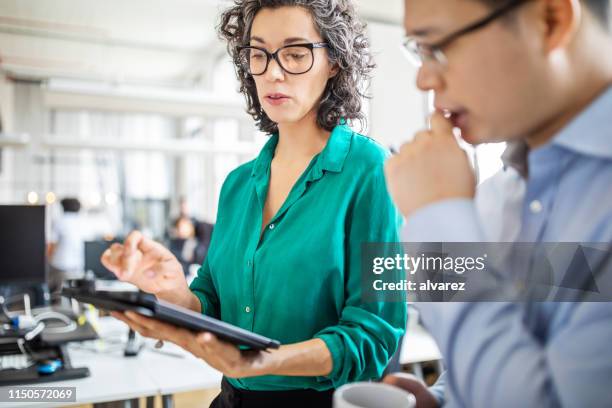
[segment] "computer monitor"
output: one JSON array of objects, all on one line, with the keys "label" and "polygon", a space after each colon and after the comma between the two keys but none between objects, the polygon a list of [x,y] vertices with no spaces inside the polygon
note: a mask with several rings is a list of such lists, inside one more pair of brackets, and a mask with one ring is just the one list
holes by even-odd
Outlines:
[{"label": "computer monitor", "polygon": [[45,206],[0,205],[0,286],[13,285],[21,285],[44,284],[47,280],[45,228]]},{"label": "computer monitor", "polygon": [[95,241],[91,241],[85,242],[85,261],[84,268],[86,272],[92,271],[96,279],[109,280],[115,280],[116,278],[114,274],[101,264],[101,257],[105,250],[109,248],[114,242],[122,242],[118,240],[109,241],[101,240],[97,240]]}]

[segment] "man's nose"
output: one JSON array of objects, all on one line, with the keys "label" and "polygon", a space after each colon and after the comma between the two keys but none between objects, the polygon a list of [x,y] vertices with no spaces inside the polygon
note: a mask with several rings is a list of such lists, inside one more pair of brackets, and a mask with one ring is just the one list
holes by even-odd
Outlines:
[{"label": "man's nose", "polygon": [[419,89],[423,91],[439,91],[443,87],[444,81],[441,74],[440,69],[434,62],[424,62],[419,69],[417,75],[416,84]]}]

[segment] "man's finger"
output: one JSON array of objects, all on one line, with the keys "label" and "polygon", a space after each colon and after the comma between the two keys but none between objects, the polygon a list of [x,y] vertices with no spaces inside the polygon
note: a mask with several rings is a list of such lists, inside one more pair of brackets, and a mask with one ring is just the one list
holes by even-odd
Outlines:
[{"label": "man's finger", "polygon": [[405,373],[394,373],[384,377],[383,383],[389,384],[406,390],[413,393],[417,393],[421,391],[426,388],[426,385],[416,377],[412,375]]},{"label": "man's finger", "polygon": [[442,135],[452,137],[454,137],[453,131],[453,127],[452,123],[449,119],[445,118],[442,112],[437,111],[431,116],[430,120],[431,128],[431,132],[437,135]]},{"label": "man's finger", "polygon": [[417,403],[417,407],[428,408],[435,408],[439,407],[439,403],[423,381],[413,375],[406,373],[395,373],[387,376],[383,379],[383,383],[389,384],[403,389],[415,395]]},{"label": "man's finger", "polygon": [[416,133],[413,139],[413,144],[415,143],[419,143],[425,140],[426,140],[432,136],[432,131],[421,131]]}]

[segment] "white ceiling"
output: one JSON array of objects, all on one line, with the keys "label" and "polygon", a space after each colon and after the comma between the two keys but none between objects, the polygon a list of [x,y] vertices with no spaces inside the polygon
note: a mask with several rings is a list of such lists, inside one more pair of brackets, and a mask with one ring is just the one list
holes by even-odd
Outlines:
[{"label": "white ceiling", "polygon": [[[220,11],[228,4],[227,0],[0,0],[0,68],[13,75],[39,78],[58,77],[97,79],[105,81],[185,85],[204,80],[205,74],[210,71],[212,62],[224,54],[224,47],[217,38],[214,28]],[[358,4],[364,19],[399,24],[402,12],[402,0],[384,0],[386,7],[380,7],[381,0],[359,0]]]}]

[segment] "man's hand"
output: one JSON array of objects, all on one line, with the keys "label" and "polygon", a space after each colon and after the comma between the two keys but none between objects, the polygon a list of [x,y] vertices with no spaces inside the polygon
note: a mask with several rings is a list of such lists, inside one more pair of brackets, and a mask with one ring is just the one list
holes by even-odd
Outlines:
[{"label": "man's hand", "polygon": [[389,159],[385,166],[386,179],[389,191],[395,203],[404,216],[409,217],[418,209],[442,200],[457,198],[473,198],[475,194],[475,177],[466,154],[459,146],[454,136],[451,122],[439,112],[435,112],[431,119],[432,130],[419,132],[412,141],[403,145],[397,155]]},{"label": "man's hand", "polygon": [[438,404],[437,400],[429,390],[425,383],[413,375],[405,373],[395,373],[386,376],[383,380],[384,383],[399,387],[415,395],[417,403],[416,408],[437,408]]}]

